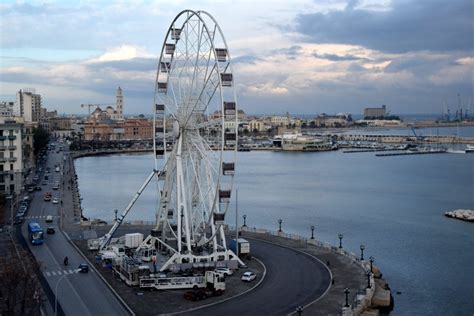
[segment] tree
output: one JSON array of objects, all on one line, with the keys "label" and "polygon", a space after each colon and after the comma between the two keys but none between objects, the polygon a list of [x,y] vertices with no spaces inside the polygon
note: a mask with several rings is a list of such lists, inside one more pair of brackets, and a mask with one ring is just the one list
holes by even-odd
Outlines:
[{"label": "tree", "polygon": [[35,273],[39,268],[34,258],[23,250],[19,250],[18,257],[13,245],[8,245],[6,251],[7,255],[0,257],[0,315],[41,315],[40,309],[42,292],[40,284]]},{"label": "tree", "polygon": [[34,152],[35,156],[43,149],[47,146],[50,137],[50,133],[41,127],[40,127],[33,129]]}]

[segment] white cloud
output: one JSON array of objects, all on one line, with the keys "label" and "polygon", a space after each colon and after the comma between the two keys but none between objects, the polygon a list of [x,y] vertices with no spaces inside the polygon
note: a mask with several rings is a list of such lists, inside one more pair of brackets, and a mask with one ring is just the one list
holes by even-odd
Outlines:
[{"label": "white cloud", "polygon": [[137,46],[131,45],[121,45],[123,46],[113,48],[109,50],[105,53],[96,58],[89,61],[90,62],[99,62],[114,61],[127,60],[135,58],[152,58],[156,57],[154,54],[148,53],[144,47]]}]

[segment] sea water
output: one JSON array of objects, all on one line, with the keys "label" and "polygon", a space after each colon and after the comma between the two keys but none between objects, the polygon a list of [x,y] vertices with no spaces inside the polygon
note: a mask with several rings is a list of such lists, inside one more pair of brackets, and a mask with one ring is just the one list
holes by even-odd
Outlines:
[{"label": "sea water", "polygon": [[[278,219],[282,218],[282,230],[309,237],[311,224],[315,226],[315,238],[335,245],[339,243],[338,234],[343,233],[343,247],[359,255],[361,243],[365,245],[364,257],[373,256],[390,285],[395,301],[395,308],[391,315],[471,315],[474,311],[474,224],[448,218],[442,215],[446,211],[461,208],[474,209],[474,154],[444,154],[411,156],[377,157],[372,153],[345,154],[341,151],[306,153],[272,152],[238,152],[236,168],[235,186],[238,190],[239,225],[242,225],[242,214],[247,215],[247,226],[278,230]],[[116,208],[120,214],[130,201],[154,166],[151,154],[119,155],[79,158],[75,162],[85,216],[112,220]],[[141,197],[127,219],[153,221],[157,202],[157,184],[152,182]],[[227,218],[229,224],[235,225],[235,205],[233,200]]]}]

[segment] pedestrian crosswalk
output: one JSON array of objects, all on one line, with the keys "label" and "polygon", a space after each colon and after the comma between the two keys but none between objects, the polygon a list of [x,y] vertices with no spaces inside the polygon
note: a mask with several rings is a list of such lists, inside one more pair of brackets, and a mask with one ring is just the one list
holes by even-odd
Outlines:
[{"label": "pedestrian crosswalk", "polygon": [[[40,216],[26,216],[25,219],[47,219],[45,218],[49,215],[44,215]],[[53,216],[53,218],[58,216],[51,215]]]},{"label": "pedestrian crosswalk", "polygon": [[78,272],[77,270],[70,269],[68,270],[47,271],[44,271],[43,274],[47,277],[56,276],[60,276],[69,274],[73,274]]},{"label": "pedestrian crosswalk", "polygon": [[[56,277],[65,275],[74,274],[79,272],[79,269],[68,269],[64,270],[48,271],[43,271],[43,275],[46,277]],[[89,270],[90,272],[94,272],[93,270]]]}]

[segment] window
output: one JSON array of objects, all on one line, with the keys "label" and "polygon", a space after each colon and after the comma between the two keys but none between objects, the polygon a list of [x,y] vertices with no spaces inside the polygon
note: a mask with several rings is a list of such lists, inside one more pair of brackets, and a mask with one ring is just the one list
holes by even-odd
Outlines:
[{"label": "window", "polygon": [[10,181],[14,182],[12,181],[14,181],[14,176],[12,173],[10,176]]},{"label": "window", "polygon": [[10,164],[10,170],[14,170],[14,165],[12,164]]}]

